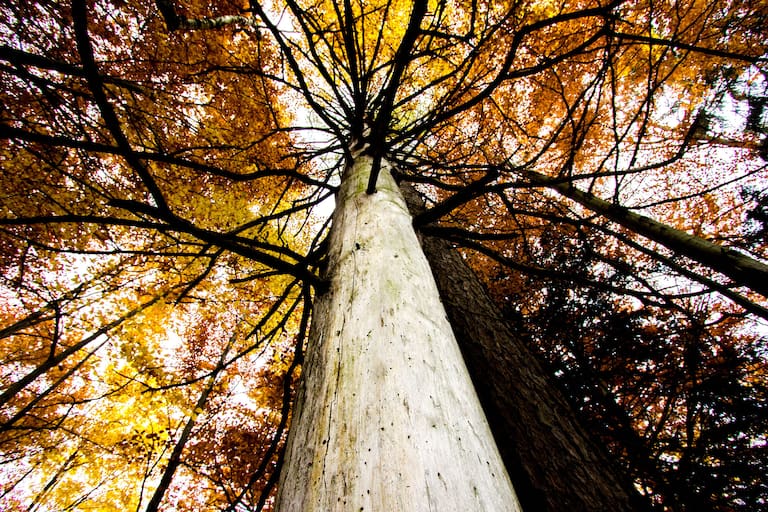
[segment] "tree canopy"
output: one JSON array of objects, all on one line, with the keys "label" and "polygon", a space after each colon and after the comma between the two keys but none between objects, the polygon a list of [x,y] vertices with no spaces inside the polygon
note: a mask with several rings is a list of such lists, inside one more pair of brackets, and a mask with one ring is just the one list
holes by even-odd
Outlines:
[{"label": "tree canopy", "polygon": [[375,194],[377,169],[385,165],[425,202],[413,221],[420,232],[449,241],[482,279],[513,328],[535,348],[588,426],[620,462],[640,493],[658,510],[753,510],[766,507],[768,256],[766,237],[768,134],[768,7],[748,0],[577,1],[343,1],[155,0],[0,1],[0,298],[0,502],[5,509],[50,510],[269,509],[273,497],[315,295],[325,289],[322,271],[333,199],[351,149],[365,143],[375,165],[367,190]]}]

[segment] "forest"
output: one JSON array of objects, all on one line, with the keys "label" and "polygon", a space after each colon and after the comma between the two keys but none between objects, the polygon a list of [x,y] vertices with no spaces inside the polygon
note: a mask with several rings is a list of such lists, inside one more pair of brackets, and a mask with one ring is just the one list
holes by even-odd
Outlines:
[{"label": "forest", "polygon": [[[371,309],[344,319],[365,333],[369,314],[384,314],[388,286],[417,285],[415,265],[403,259],[389,218],[373,215],[371,240],[351,245],[355,266],[384,291],[342,271],[341,225],[366,217],[343,208],[353,186],[360,201],[393,202],[416,236],[407,248],[428,261],[445,314],[424,301],[391,320],[407,331],[414,313],[432,326],[447,317],[521,510],[755,511],[768,509],[768,5],[758,0],[27,0],[0,0],[0,509],[36,511],[332,510],[287,505],[303,466],[294,453],[317,424],[302,423],[313,405],[324,406],[308,378],[319,374],[329,386],[342,371],[322,368],[331,304],[344,286]],[[434,370],[392,383],[441,407],[425,389],[461,380],[455,373]],[[354,367],[374,373],[384,358],[410,359],[410,345],[356,359]],[[380,495],[333,505],[337,510],[384,510]],[[385,452],[371,478],[398,482]],[[356,453],[357,448],[324,441],[307,449]],[[407,449],[412,464],[426,464],[434,454]],[[390,282],[372,263],[402,272]],[[455,460],[461,478],[474,482],[475,473]],[[381,426],[381,439],[406,442]],[[413,418],[432,418],[428,409],[416,409]],[[337,405],[355,415],[352,400]],[[508,499],[498,510],[518,510]],[[427,468],[442,479],[448,470]]]}]

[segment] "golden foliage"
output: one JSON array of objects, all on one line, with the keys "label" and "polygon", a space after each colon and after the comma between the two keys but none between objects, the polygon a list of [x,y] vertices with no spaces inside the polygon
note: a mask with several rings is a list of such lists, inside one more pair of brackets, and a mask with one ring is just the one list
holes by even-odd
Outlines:
[{"label": "golden foliage", "polygon": [[[0,4],[0,198],[0,476],[3,508],[127,510],[147,507],[169,466],[175,473],[165,493],[181,511],[259,505],[272,492],[297,366],[294,355],[304,341],[311,289],[322,289],[320,271],[328,208],[351,140],[365,137],[371,152],[396,164],[399,178],[416,183],[429,204],[417,221],[470,250],[465,253],[499,300],[524,317],[542,312],[555,281],[609,290],[621,312],[649,305],[686,309],[702,283],[730,299],[764,307],[764,298],[570,200],[542,185],[545,176],[700,236],[765,258],[766,245],[747,243],[742,223],[753,204],[743,200],[743,189],[765,188],[765,145],[765,7],[756,2],[687,0],[654,2],[536,1],[508,2],[331,1],[247,2],[77,0],[13,2]],[[249,19],[207,30],[171,30],[164,4],[185,20],[237,15]],[[747,336],[757,325],[720,300],[711,308],[737,320],[723,322],[711,336]],[[660,414],[663,401],[626,405],[637,430]],[[758,368],[748,378],[763,383],[766,369]]]}]

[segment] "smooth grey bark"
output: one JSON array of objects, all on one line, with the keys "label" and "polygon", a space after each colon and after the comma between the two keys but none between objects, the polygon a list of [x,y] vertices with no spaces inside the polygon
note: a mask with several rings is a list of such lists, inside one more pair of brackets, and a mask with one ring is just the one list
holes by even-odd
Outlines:
[{"label": "smooth grey bark", "polygon": [[768,265],[746,255],[734,249],[722,246],[631,211],[625,208],[578,189],[572,183],[552,178],[533,172],[527,172],[526,176],[535,184],[545,186],[630,230],[662,245],[673,251],[709,267],[729,277],[738,285],[747,287],[768,298]]},{"label": "smooth grey bark", "polygon": [[327,275],[330,289],[315,298],[310,339],[281,474],[276,507],[280,511],[368,510],[373,511],[520,511],[519,505],[445,314],[431,272],[412,226],[412,220],[397,185],[384,164],[378,177],[376,194],[366,194],[373,158],[359,155],[346,171],[337,200],[330,237]]},{"label": "smooth grey bark", "polygon": [[[569,404],[522,339],[514,333],[474,273],[448,242],[435,237],[420,235],[422,246],[434,273],[440,294],[495,438],[523,508],[535,512],[576,511],[644,511],[647,507],[618,467],[584,429]],[[420,200],[413,190],[406,186],[403,191],[414,213],[420,209]]]}]

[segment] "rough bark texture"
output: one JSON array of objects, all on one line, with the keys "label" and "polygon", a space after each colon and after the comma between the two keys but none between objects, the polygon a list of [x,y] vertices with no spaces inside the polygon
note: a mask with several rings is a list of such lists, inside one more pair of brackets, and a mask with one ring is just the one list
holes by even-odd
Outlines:
[{"label": "rough bark texture", "polygon": [[245,16],[230,15],[208,18],[203,18],[193,19],[180,17],[176,11],[172,0],[156,0],[156,4],[165,21],[167,29],[171,32],[178,30],[193,30],[216,29],[231,25],[242,26],[257,26],[258,18]]},{"label": "rough bark texture", "polygon": [[277,510],[284,511],[518,511],[519,506],[439,298],[432,274],[412,227],[408,209],[389,171],[383,166],[374,195],[365,193],[372,162],[370,157],[359,157],[346,173],[338,197],[329,246],[329,290],[315,299],[311,337],[303,370],[303,383],[297,400],[280,481]]},{"label": "rough bark texture", "polygon": [[619,511],[642,510],[647,508],[615,465],[590,439],[561,393],[552,384],[537,359],[511,330],[477,278],[458,253],[446,241],[423,235],[422,246],[433,269],[441,296],[495,437],[523,508],[530,511]]},{"label": "rough bark texture", "polygon": [[[448,242],[435,237],[420,235],[422,246],[431,266],[445,307],[487,417],[523,508],[531,511],[592,510],[644,510],[648,507],[603,449],[594,442],[579,422],[572,408],[553,384],[536,357],[511,329],[475,274]],[[413,212],[422,210],[421,200],[412,188],[405,186],[403,191]]]}]

